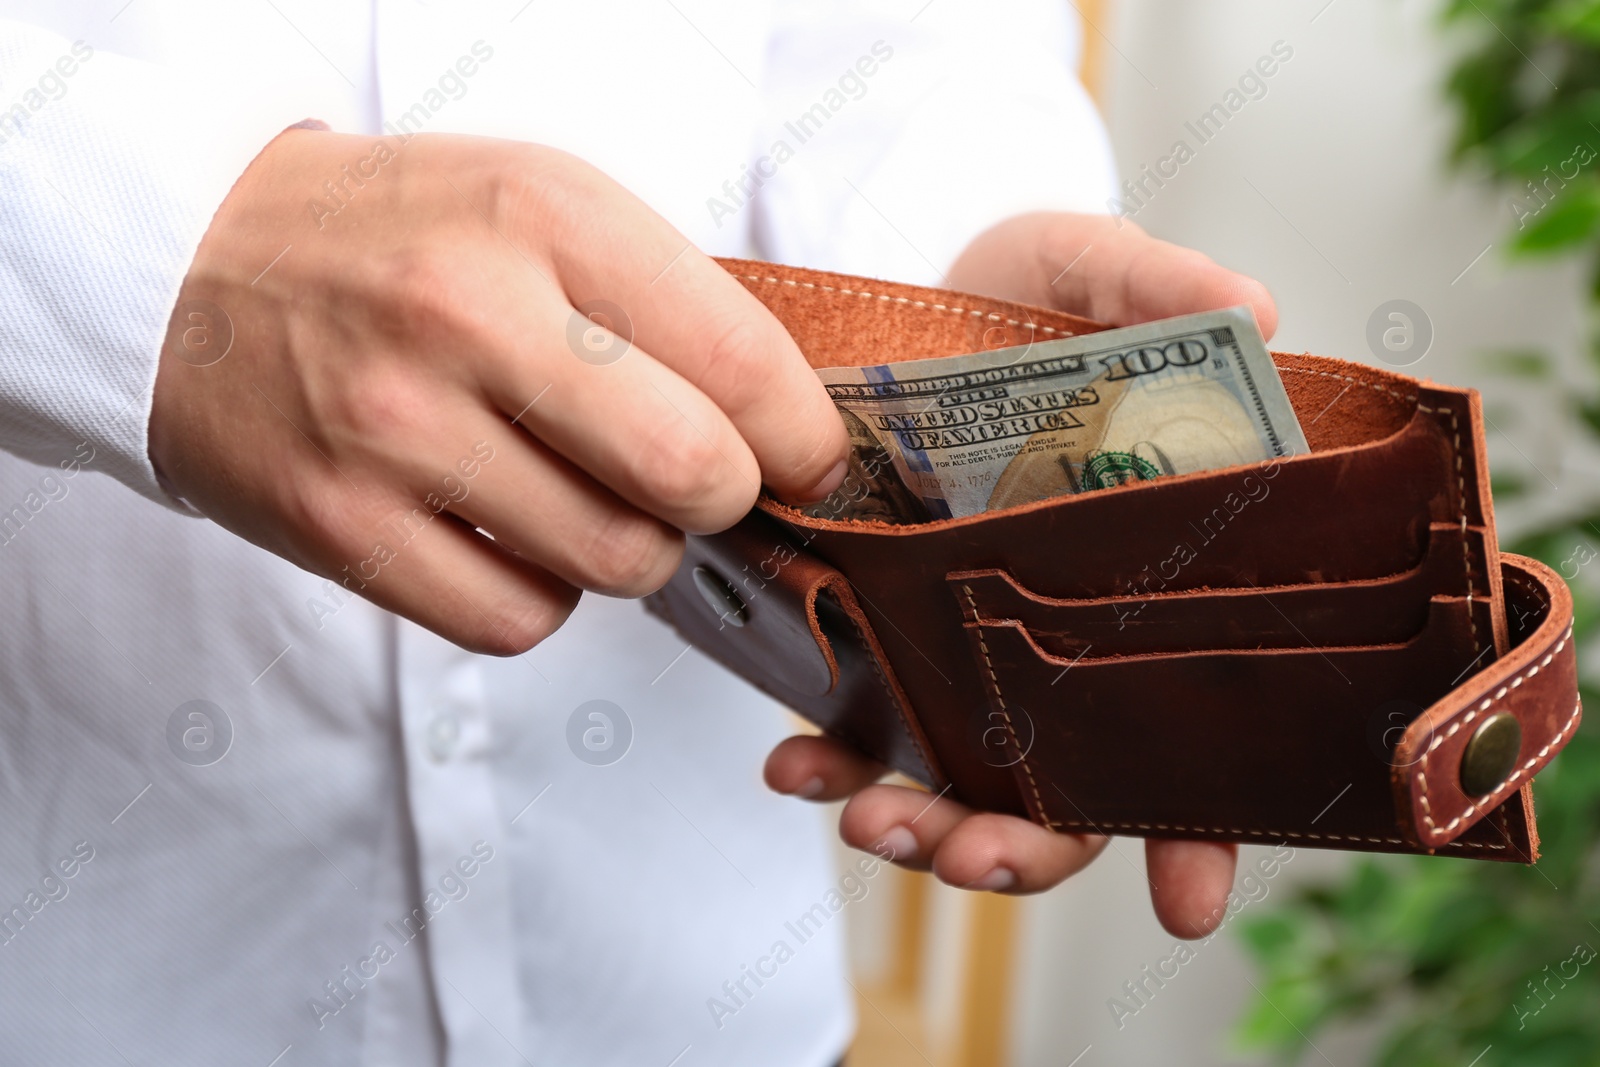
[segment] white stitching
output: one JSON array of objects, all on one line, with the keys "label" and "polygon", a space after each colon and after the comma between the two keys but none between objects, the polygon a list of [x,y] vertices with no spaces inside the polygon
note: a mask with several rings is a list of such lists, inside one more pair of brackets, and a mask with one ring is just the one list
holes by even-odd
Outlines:
[{"label": "white stitching", "polygon": [[[1339,380],[1390,396],[1407,403],[1415,403],[1417,409],[1429,414],[1446,414],[1450,417],[1453,443],[1453,452],[1457,478],[1459,518],[1463,535],[1467,532],[1466,491],[1458,415],[1452,407],[1433,408],[1420,403],[1420,394],[1405,395],[1368,381],[1331,372],[1282,365],[1278,370]],[[1473,632],[1475,650],[1479,651],[1475,622],[1470,612],[1470,603],[1475,597],[1470,568],[1470,553],[1464,539],[1463,550],[1467,571],[1467,594],[1469,602],[1469,625]]]},{"label": "white stitching", "polygon": [[[1511,689],[1517,688],[1527,679],[1536,675],[1567,642],[1566,636],[1540,665],[1519,676],[1499,693],[1463,718],[1458,718],[1444,737],[1435,737],[1421,763],[1417,775],[1418,793],[1423,809],[1423,821],[1430,831],[1448,833],[1479,810],[1479,804],[1492,807],[1524,773],[1556,746],[1576,721],[1581,705],[1581,701],[1558,735],[1530,761],[1505,781],[1486,800],[1469,804],[1464,811],[1441,829],[1433,822],[1426,774],[1428,758],[1439,745]],[[1432,408],[1419,402],[1419,395],[1405,396],[1380,386],[1345,375],[1294,367],[1283,367],[1279,369],[1336,379],[1384,393],[1407,402],[1416,402],[1417,409],[1430,414],[1448,414],[1451,424],[1458,493],[1459,520],[1462,537],[1463,559],[1466,576],[1468,621],[1474,649],[1481,655],[1482,649],[1473,609],[1476,591],[1472,580],[1464,468],[1460,438],[1459,419],[1453,407]]]},{"label": "white stitching", "polygon": [[[1444,408],[1451,422],[1457,482],[1464,569],[1466,573],[1467,605],[1469,628],[1472,638],[1474,652],[1481,656],[1483,651],[1476,625],[1473,603],[1475,599],[1475,590],[1472,579],[1471,559],[1468,532],[1466,489],[1458,418],[1453,408]],[[1418,402],[1417,406],[1419,410],[1437,415],[1441,409],[1430,408]]]},{"label": "white stitching", "polygon": [[[1152,823],[1079,822],[1074,820],[1055,820],[1048,813],[1026,754],[1022,753],[1020,761],[1027,776],[1039,809],[1041,822],[1048,828],[1067,827],[1086,827],[1092,829],[1176,831],[1190,833],[1257,837],[1359,842],[1378,844],[1407,845],[1407,841],[1399,837],[1383,838],[1348,835],[1306,833],[1286,831],[1212,827],[1208,828]],[[1000,684],[983,636],[983,622],[978,612],[970,585],[963,584],[984,659],[1008,733],[1018,752],[1022,751],[1000,688]],[[1488,843],[1456,841],[1446,843],[1445,848],[1504,850],[1507,846]]]},{"label": "white stitching", "polygon": [[[1096,830],[1111,830],[1172,831],[1187,833],[1315,840],[1341,841],[1409,846],[1410,842],[1398,837],[1366,837],[1358,835],[1323,834],[1268,830],[1252,830],[1216,827],[1193,827],[1170,824],[1148,823],[1083,822],[1072,820],[1064,820],[1057,825]],[[1506,850],[1507,845],[1481,842],[1465,842],[1456,839],[1441,846],[1448,848]]]},{"label": "white stitching", "polygon": [[[1106,829],[1118,830],[1165,831],[1216,835],[1359,842],[1374,844],[1409,845],[1405,839],[1397,837],[1375,837],[1218,827],[1192,827],[1173,824],[1144,823],[1092,822],[1053,819],[1045,809],[1043,799],[1025,753],[1020,760],[1039,806],[1041,820],[1047,828],[1066,827],[1087,828],[1096,832]],[[1009,735],[1020,754],[1021,749],[1000,689],[998,678],[983,636],[984,623],[978,612],[970,585],[963,584],[963,591],[967,597],[979,643]],[[1465,842],[1458,839],[1443,844],[1447,848],[1505,850],[1507,845],[1481,842]]]},{"label": "white stitching", "polygon": [[1277,370],[1305,374],[1338,380],[1383,393],[1405,402],[1416,402],[1419,398],[1419,394],[1405,395],[1368,381],[1351,376],[1338,374],[1331,372],[1284,365],[1279,365]]},{"label": "white stitching", "polygon": [[865,632],[859,623],[852,619],[852,624],[860,636],[867,658],[890,700],[891,706],[897,711],[896,720],[920,759],[927,777],[931,782],[937,778],[933,763],[907,722],[906,707],[896,694],[878,661]]},{"label": "white stitching", "polygon": [[[1051,818],[1045,806],[1042,795],[1027,757],[1017,737],[1010,714],[1000,688],[1000,684],[980,624],[976,630],[979,645],[993,685],[995,698],[998,702],[1007,733],[1019,754],[1019,760],[1024,770],[1037,805],[1040,820],[1045,827],[1052,829],[1061,824]],[[963,590],[967,597],[974,623],[979,623],[978,611],[970,585],[963,584]]]},{"label": "white stitching", "polygon": [[1004,322],[1007,326],[1023,327],[1049,334],[1069,337],[1078,335],[1072,331],[1004,317],[998,314],[980,309],[969,309],[907,298],[837,287],[819,283],[781,279],[769,276],[737,275],[743,281],[773,284],[783,284],[846,296],[853,296],[864,299],[895,303],[924,310],[943,312],[960,316],[983,318],[995,322]]},{"label": "white stitching", "polygon": [[1444,734],[1433,739],[1419,766],[1418,777],[1424,824],[1432,831],[1449,833],[1461,822],[1477,812],[1480,804],[1486,807],[1495,806],[1525,774],[1558,746],[1577,721],[1581,710],[1580,699],[1558,734],[1484,799],[1469,804],[1461,814],[1442,827],[1434,823],[1427,791],[1426,776],[1428,762],[1435,750],[1474,719],[1553,661],[1572,637],[1574,626],[1570,626],[1558,644],[1536,664],[1526,669],[1509,683],[1503,686],[1466,715],[1456,720]]},{"label": "white stitching", "polygon": [[1459,522],[1463,537],[1463,561],[1466,574],[1466,592],[1469,628],[1475,653],[1482,654],[1481,638],[1477,630],[1473,604],[1477,597],[1472,579],[1470,547],[1468,543],[1467,498],[1459,423],[1459,419],[1453,407],[1434,408],[1420,403],[1420,394],[1405,395],[1368,381],[1332,372],[1283,365],[1279,370],[1333,379],[1385,394],[1407,403],[1414,403],[1418,410],[1432,415],[1447,414],[1451,423],[1455,471],[1457,479]]}]

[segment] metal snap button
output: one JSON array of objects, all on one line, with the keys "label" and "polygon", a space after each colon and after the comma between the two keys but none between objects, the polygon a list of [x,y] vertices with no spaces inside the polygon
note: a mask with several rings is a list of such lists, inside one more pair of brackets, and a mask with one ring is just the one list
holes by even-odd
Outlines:
[{"label": "metal snap button", "polygon": [[734,626],[743,627],[748,619],[747,607],[732,585],[714,570],[707,566],[701,565],[694,568],[693,577],[696,586],[707,605],[720,619]]},{"label": "metal snap button", "polygon": [[1481,796],[1491,793],[1511,774],[1520,750],[1522,732],[1519,721],[1510,713],[1502,712],[1491,716],[1481,724],[1464,749],[1460,765],[1460,786],[1467,796]]}]

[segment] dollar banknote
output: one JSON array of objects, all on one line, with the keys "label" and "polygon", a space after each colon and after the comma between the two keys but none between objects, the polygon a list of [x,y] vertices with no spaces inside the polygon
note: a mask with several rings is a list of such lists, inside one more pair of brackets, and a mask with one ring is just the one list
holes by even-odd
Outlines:
[{"label": "dollar banknote", "polygon": [[818,372],[851,437],[850,476],[834,496],[805,510],[815,516],[907,524],[969,515],[1067,494],[1309,452],[1309,447],[1249,308],[1237,307],[1080,336],[973,354],[859,367],[828,368]]}]

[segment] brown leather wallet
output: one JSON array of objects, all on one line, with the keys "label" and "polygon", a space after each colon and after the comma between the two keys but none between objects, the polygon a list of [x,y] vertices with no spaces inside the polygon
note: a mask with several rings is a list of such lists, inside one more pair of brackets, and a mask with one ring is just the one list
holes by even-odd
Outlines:
[{"label": "brown leather wallet", "polygon": [[[1478,394],[1327,357],[1273,353],[1311,454],[1061,497],[979,515],[908,526],[808,517],[766,496],[742,523],[719,535],[690,538],[682,568],[648,604],[695,645],[823,728],[924,785],[979,809],[1020,815],[1057,831],[1260,842],[1533,862],[1539,852],[1530,782],[1572,735],[1580,718],[1568,588],[1547,566],[1497,550]],[[722,261],[789,329],[814,367],[881,363],[994,349],[1105,328],[1061,312],[968,295],[746,261]]]}]

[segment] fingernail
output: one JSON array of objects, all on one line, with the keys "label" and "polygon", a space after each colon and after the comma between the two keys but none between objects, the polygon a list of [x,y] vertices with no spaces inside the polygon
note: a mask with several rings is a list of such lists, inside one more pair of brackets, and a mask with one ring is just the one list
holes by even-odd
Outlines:
[{"label": "fingernail", "polygon": [[885,833],[871,850],[887,861],[902,861],[915,857],[919,846],[914,835],[906,826],[895,826]]},{"label": "fingernail", "polygon": [[805,493],[800,494],[802,503],[813,503],[825,499],[843,483],[847,470],[847,460],[841,459],[820,481]]},{"label": "fingernail", "polygon": [[821,793],[824,787],[824,781],[819,777],[813,776],[793,792],[794,796],[804,799],[810,799]]},{"label": "fingernail", "polygon": [[996,892],[1007,890],[1015,884],[1017,878],[1012,871],[1002,867],[997,867],[980,878],[973,881],[965,887],[972,890]]}]

